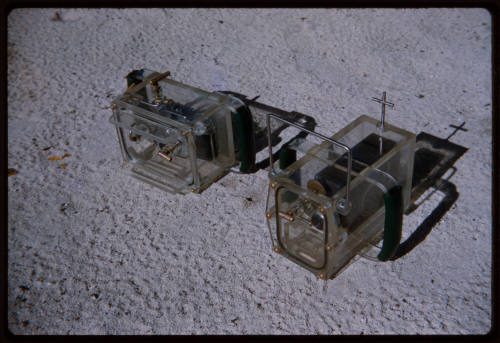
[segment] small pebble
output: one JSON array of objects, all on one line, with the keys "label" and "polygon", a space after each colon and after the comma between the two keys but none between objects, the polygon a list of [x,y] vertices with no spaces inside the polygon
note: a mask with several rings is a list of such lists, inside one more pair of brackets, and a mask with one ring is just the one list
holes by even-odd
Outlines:
[{"label": "small pebble", "polygon": [[50,19],[53,21],[60,21],[62,20],[60,15],[59,12],[55,12],[53,17]]}]

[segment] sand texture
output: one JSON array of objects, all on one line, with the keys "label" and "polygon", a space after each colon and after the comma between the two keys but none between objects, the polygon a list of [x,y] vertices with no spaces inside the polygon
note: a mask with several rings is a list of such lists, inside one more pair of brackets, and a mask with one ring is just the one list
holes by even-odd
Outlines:
[{"label": "sand texture", "polygon": [[[15,9],[8,18],[8,166],[19,173],[8,177],[8,328],[15,334],[483,334],[491,329],[491,199],[492,147],[491,16],[485,9],[274,9],[270,10],[250,9]],[[325,287],[322,280],[272,251],[264,214],[268,180],[266,170],[250,175],[229,174],[201,194],[172,195],[135,180],[125,173],[115,128],[108,122],[110,101],[126,89],[125,74],[139,68],[172,72],[172,79],[207,90],[231,90],[252,97],[260,95],[260,102],[289,111],[295,110],[316,117],[318,132],[331,136],[362,113],[378,118],[381,106],[369,100],[385,91],[396,109],[388,110],[387,121],[415,133],[426,132],[445,139],[453,130],[448,125],[466,122],[467,132],[459,132],[449,140],[470,150],[456,163],[456,172],[451,179],[461,196],[421,244],[395,262],[380,263],[359,259]],[[408,237],[444,196],[437,192],[404,220],[404,238]]]}]

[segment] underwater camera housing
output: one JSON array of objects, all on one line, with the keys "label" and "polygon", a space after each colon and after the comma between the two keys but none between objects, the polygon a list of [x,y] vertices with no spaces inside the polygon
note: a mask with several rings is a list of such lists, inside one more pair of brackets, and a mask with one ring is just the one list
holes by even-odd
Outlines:
[{"label": "underwater camera housing", "polygon": [[[281,149],[278,162],[270,164],[270,181],[266,210],[266,216],[274,251],[281,254],[325,280],[333,278],[349,264],[356,255],[365,255],[376,250],[376,244],[383,239],[383,244],[375,258],[385,262],[393,256],[400,242],[403,213],[410,203],[416,136],[412,133],[384,122],[385,118],[385,107],[383,107],[383,115],[380,121],[364,115],[359,117],[330,138],[311,131],[308,138],[298,138]],[[272,120],[285,121],[271,114],[267,116],[268,125]],[[309,131],[294,123],[286,122],[302,131]],[[321,143],[312,143],[309,137],[316,137]]]},{"label": "underwater camera housing", "polygon": [[[251,151],[253,137],[251,115],[243,101],[234,96],[217,92],[209,92],[169,79],[169,72],[160,73],[143,69],[133,71],[126,76],[128,88],[124,93],[112,101],[113,114],[109,120],[116,127],[124,160],[130,167],[133,176],[145,182],[169,192],[185,194],[190,191],[199,193],[228,172],[229,168],[240,164],[240,172],[248,172],[255,159],[255,151]],[[238,151],[235,148],[233,127],[240,133]],[[250,130],[241,130],[245,127]]]},{"label": "underwater camera housing", "polygon": [[[249,99],[244,95],[229,91],[209,92],[169,79],[170,72],[161,73],[143,69],[130,72],[126,77],[128,89],[111,102],[112,115],[109,120],[116,128],[125,165],[135,178],[173,194],[200,193],[229,172],[248,174],[267,167],[268,159],[256,161],[257,153],[267,147],[268,141],[266,133],[265,115],[269,113],[300,124],[311,130],[316,126],[314,118],[294,111],[289,112],[254,101],[259,97]],[[270,145],[285,144],[281,133],[285,126],[275,127]]]}]

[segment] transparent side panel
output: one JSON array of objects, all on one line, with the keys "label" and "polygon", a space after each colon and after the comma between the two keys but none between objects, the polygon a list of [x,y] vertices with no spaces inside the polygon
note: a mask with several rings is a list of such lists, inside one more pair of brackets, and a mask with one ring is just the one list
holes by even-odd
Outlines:
[{"label": "transparent side panel", "polygon": [[[349,228],[341,234],[333,252],[329,257],[328,264],[328,278],[331,278],[339,273],[366,245],[369,236],[374,237],[382,232],[381,228],[383,227],[385,213],[382,207],[381,209],[364,222],[357,226],[356,230],[350,230]],[[382,237],[378,236],[379,240]]]},{"label": "transparent side panel", "polygon": [[[355,178],[352,183],[351,194],[352,209],[347,216],[339,216],[342,227],[346,229],[345,238],[339,245],[329,262],[329,274],[334,275],[353,257],[370,242],[381,239],[384,227],[385,212],[384,203],[384,195],[388,190],[397,185],[401,185],[403,192],[403,208],[408,207],[411,188],[415,138],[413,134],[389,125],[382,132],[377,125],[377,121],[368,117],[360,117],[354,124],[347,127],[336,135],[337,139],[350,145],[352,150],[353,162],[353,174]],[[338,163],[346,165],[345,157],[341,157]]]},{"label": "transparent side panel", "polygon": [[[408,207],[410,198],[415,144],[415,134],[387,124],[383,132],[378,126],[378,121],[372,118],[366,116],[362,116],[356,120],[338,133],[333,138],[351,147],[352,151],[353,162],[352,167],[354,176],[362,176],[370,170],[368,167],[379,170],[393,177],[403,189],[404,208]],[[338,163],[347,166],[346,154],[343,154]]]},{"label": "transparent side panel", "polygon": [[333,253],[329,257],[328,265],[329,269],[328,276],[330,277],[336,273],[357,254],[360,249],[364,247],[367,241],[372,239],[377,234],[383,231],[383,227],[385,212],[383,194],[390,188],[396,184],[392,179],[384,174],[370,168],[363,176],[358,178],[351,189],[351,197],[352,207],[348,215],[337,214],[342,230],[338,235],[339,239],[335,243],[335,248]]},{"label": "transparent side panel", "polygon": [[[331,138],[350,146],[352,154],[351,187],[355,186],[356,182],[361,182],[359,177],[363,177],[372,167],[393,176],[403,188],[405,203],[404,207],[408,206],[411,184],[411,178],[413,167],[413,155],[415,135],[387,124],[385,130],[381,131],[377,126],[377,121],[366,116],[363,115]],[[298,160],[279,173],[280,177],[287,177],[300,187],[326,196],[335,199],[344,198],[346,191],[348,159],[346,150],[327,142],[318,144],[308,139],[298,138],[288,147],[297,151]]]},{"label": "transparent side panel", "polygon": [[201,188],[206,188],[217,178],[224,174],[228,168],[235,164],[234,144],[232,132],[231,113],[227,107],[219,107],[210,117],[202,122],[198,120],[195,124],[194,136],[197,155],[196,161],[200,179]]}]

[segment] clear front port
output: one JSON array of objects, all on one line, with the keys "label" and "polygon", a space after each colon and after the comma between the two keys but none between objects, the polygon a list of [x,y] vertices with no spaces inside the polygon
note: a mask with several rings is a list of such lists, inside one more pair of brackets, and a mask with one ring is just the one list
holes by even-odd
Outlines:
[{"label": "clear front port", "polygon": [[325,248],[328,226],[327,228],[326,217],[321,211],[321,206],[317,203],[298,194],[282,186],[277,193],[277,225],[278,241],[280,245],[287,253],[311,267],[317,269],[323,268],[326,262]]}]

